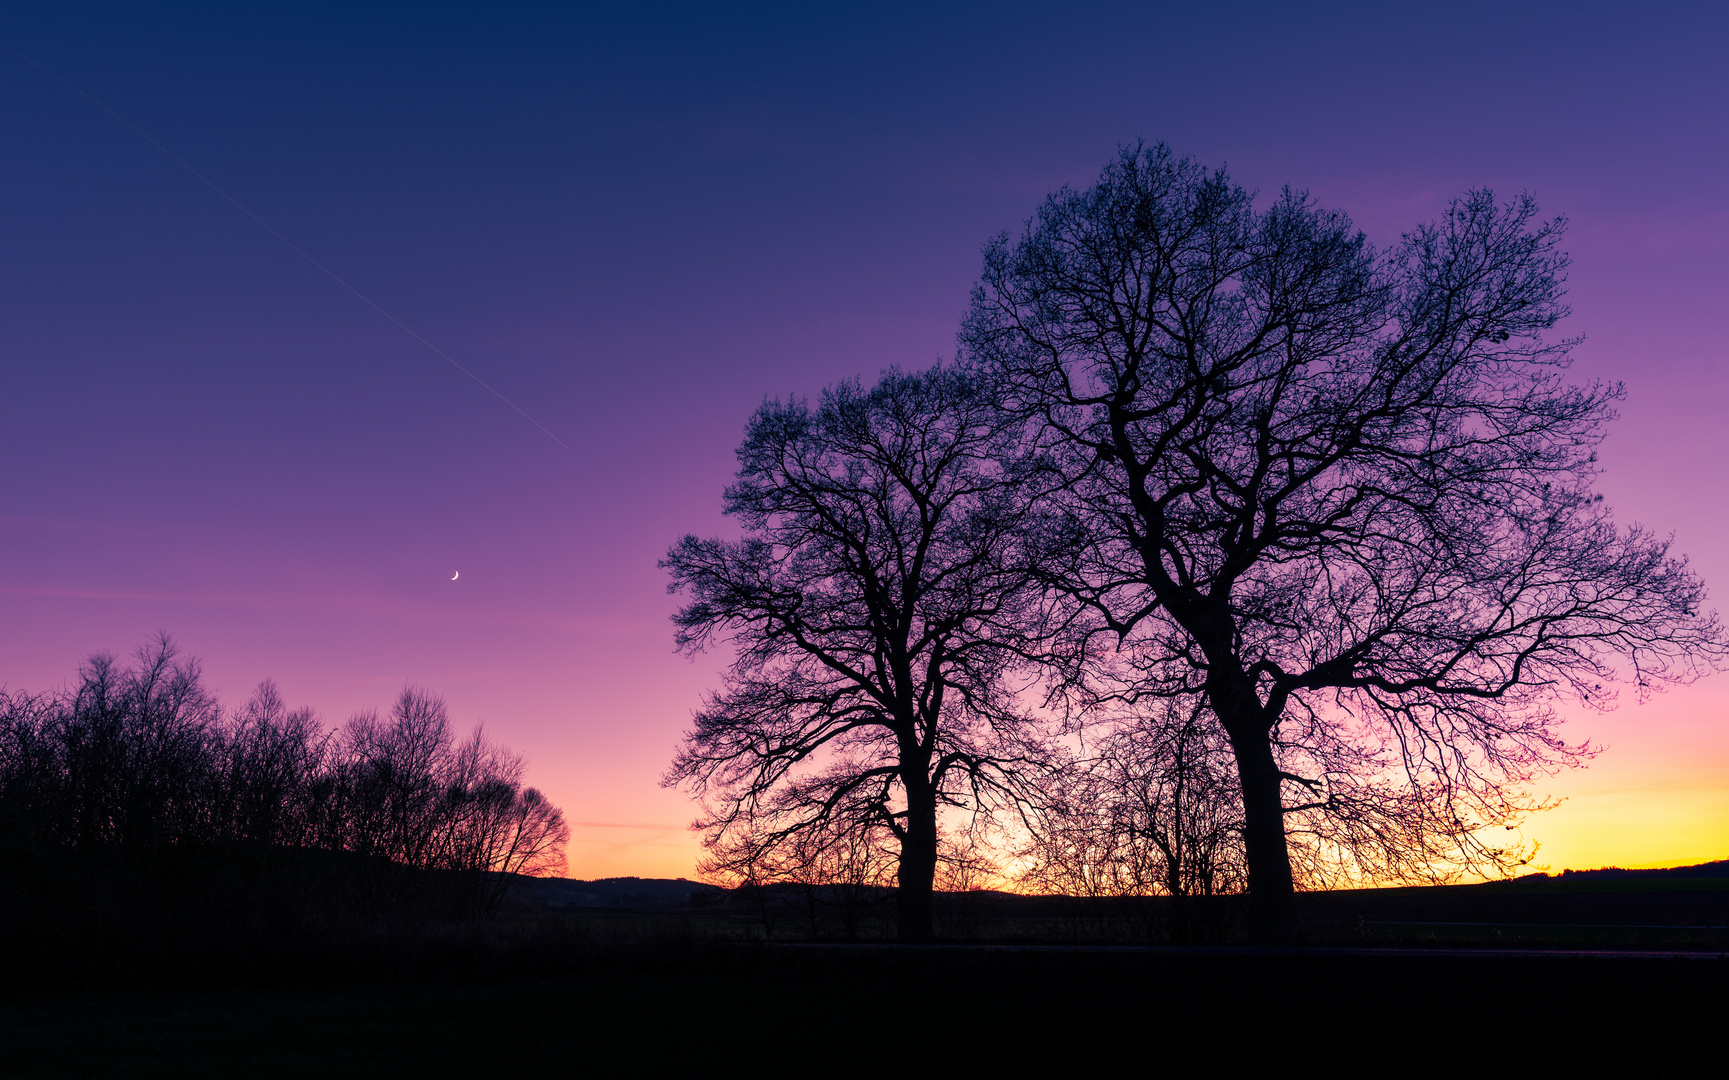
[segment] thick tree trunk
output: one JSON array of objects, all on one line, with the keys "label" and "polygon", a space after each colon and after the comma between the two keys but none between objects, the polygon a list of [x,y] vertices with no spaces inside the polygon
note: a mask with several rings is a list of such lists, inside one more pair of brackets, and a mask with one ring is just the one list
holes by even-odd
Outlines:
[{"label": "thick tree trunk", "polygon": [[937,839],[935,793],[928,784],[910,783],[906,785],[908,800],[906,834],[901,843],[897,885],[898,938],[903,941],[928,941],[934,937],[934,881],[937,857]]},{"label": "thick tree trunk", "polygon": [[1264,725],[1255,720],[1222,717],[1232,742],[1243,798],[1251,941],[1260,944],[1284,944],[1295,940],[1297,927],[1294,888],[1284,823],[1280,775]]}]

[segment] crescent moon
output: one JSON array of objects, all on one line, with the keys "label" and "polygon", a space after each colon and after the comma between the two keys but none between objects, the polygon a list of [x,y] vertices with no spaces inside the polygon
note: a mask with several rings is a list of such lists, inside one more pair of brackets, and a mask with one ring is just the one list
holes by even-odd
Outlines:
[{"label": "crescent moon", "polygon": [[453,576],[450,580],[454,581],[458,579],[459,575],[459,571],[453,572]]}]

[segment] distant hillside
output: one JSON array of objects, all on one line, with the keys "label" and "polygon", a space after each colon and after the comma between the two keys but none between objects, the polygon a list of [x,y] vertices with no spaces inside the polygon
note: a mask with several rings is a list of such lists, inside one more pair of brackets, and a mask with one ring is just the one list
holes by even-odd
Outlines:
[{"label": "distant hillside", "polygon": [[1601,878],[1605,879],[1624,878],[1729,878],[1729,860],[1719,860],[1705,863],[1682,867],[1639,869],[1625,869],[1618,867],[1606,867],[1588,870],[1563,870],[1559,875],[1539,874],[1529,875],[1535,878],[1582,879]]},{"label": "distant hillside", "polygon": [[723,898],[725,891],[713,886],[681,878],[667,879],[624,877],[588,881],[557,878],[525,878],[517,879],[511,890],[514,901],[530,907],[552,909],[673,909],[703,906]]},{"label": "distant hillside", "polygon": [[[512,900],[520,906],[542,910],[670,910],[727,906],[733,898],[727,889],[682,878],[672,879],[621,877],[588,881],[571,879],[518,877],[512,888]],[[1536,873],[1511,881],[1459,886],[1350,890],[1334,893],[1309,894],[1312,903],[1326,897],[1334,901],[1350,898],[1381,903],[1400,897],[1436,897],[1447,895],[1449,904],[1462,903],[1467,896],[1502,892],[1511,887],[1522,893],[1534,888],[1546,893],[1566,883],[1592,888],[1586,883],[1600,881],[1612,889],[1610,882],[1623,879],[1729,879],[1729,860],[1720,860],[1691,866],[1644,869],[1609,867],[1586,870],[1566,870],[1558,874]],[[967,903],[996,916],[1034,912],[1065,903],[1067,898],[1016,894],[991,890],[969,894]]]}]

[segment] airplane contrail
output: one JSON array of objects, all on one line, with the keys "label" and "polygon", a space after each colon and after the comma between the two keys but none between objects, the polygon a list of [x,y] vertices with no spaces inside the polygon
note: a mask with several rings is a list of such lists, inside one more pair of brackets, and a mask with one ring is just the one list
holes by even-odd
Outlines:
[{"label": "airplane contrail", "polygon": [[152,136],[94,96],[1,39],[0,46],[91,103],[137,135],[188,172],[306,261],[403,331],[495,396],[567,450],[569,446],[511,400],[422,336],[280,233],[230,194]]}]

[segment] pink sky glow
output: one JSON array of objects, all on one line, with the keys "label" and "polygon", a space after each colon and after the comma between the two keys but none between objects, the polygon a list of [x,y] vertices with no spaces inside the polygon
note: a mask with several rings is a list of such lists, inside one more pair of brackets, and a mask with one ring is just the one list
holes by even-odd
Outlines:
[{"label": "pink sky glow", "polygon": [[[1035,8],[980,13],[559,15],[514,9],[481,26],[441,13],[406,31],[385,15],[231,13],[165,26],[120,9],[101,20],[5,15],[0,36],[119,110],[569,444],[548,437],[304,262],[137,137],[32,67],[0,53],[4,285],[0,292],[0,684],[37,691],[64,684],[91,651],[128,652],[160,630],[203,659],[209,683],[236,705],[264,677],[335,724],[418,683],[529,760],[529,775],[573,821],[569,876],[692,876],[698,849],[688,797],[657,785],[689,716],[726,657],[676,657],[660,556],[680,534],[727,532],[718,507],[744,421],[763,399],[949,355],[986,238],[1018,226],[1055,185],[1086,185],[1122,141],[1162,139],[1267,195],[1288,182],[1349,213],[1381,245],[1473,186],[1535,194],[1545,214],[1567,215],[1577,378],[1625,381],[1628,395],[1602,452],[1602,489],[1619,520],[1672,534],[1722,602],[1729,596],[1728,341],[1729,215],[1721,208],[1729,103],[1718,52],[1729,16],[1706,5],[1642,15],[1564,5],[1440,18],[1344,6],[1302,16],[1271,4],[1232,15],[1108,7],[1109,17],[1052,24]],[[1681,864],[1729,857],[1729,675],[1570,721],[1566,734],[1608,746],[1589,768],[1553,778],[1542,790],[1567,801],[1525,827],[1550,868]]]}]

